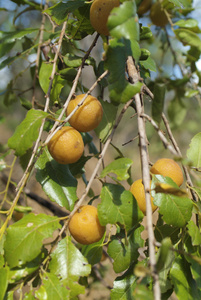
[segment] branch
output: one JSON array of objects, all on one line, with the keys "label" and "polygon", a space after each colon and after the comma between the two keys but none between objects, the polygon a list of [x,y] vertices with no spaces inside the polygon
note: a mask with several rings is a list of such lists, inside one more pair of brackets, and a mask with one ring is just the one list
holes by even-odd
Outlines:
[{"label": "branch", "polygon": [[[151,274],[153,278],[154,283],[153,287],[154,295],[154,300],[160,300],[161,298],[160,288],[159,281],[159,277],[156,269],[155,246],[155,240],[153,227],[152,214],[151,200],[150,189],[150,179],[149,162],[147,142],[147,138],[145,128],[145,124],[144,119],[142,116],[144,109],[143,103],[139,93],[134,96],[138,118],[138,124],[139,140],[141,157],[142,175],[143,184],[144,184],[146,203],[147,229],[148,233],[149,253]],[[127,60],[127,68],[129,76],[131,83],[136,83],[139,79],[139,75],[136,68],[132,57],[130,55]]]},{"label": "branch", "polygon": [[[108,148],[108,147],[112,141],[114,134],[125,112],[133,101],[133,99],[129,100],[124,106],[117,119],[112,131],[105,144],[100,155],[99,154],[99,159],[93,172],[88,183],[84,193],[83,194],[79,201],[77,202],[69,216],[69,218],[65,223],[56,239],[55,238],[54,244],[57,242],[62,235],[65,230],[66,230],[68,226],[69,220],[82,204],[89,191],[97,173],[102,163],[104,157]],[[52,247],[51,252],[53,249]]]},{"label": "branch", "polygon": [[[19,189],[22,185],[25,186],[26,182],[25,178],[26,178],[28,173],[30,174],[35,162],[34,161],[35,156],[39,147],[39,145],[43,131],[44,126],[45,122],[45,119],[43,119],[39,132],[39,134],[34,147],[32,154],[26,169],[24,174],[19,183],[16,190],[18,191]],[[67,23],[68,22],[64,22],[59,39],[59,41],[57,51],[54,58],[53,65],[52,73],[51,73],[49,86],[48,91],[46,95],[46,101],[44,110],[46,113],[49,107],[50,97],[50,95],[53,81],[56,70],[56,65],[58,57],[62,42],[63,36],[64,36]],[[28,177],[27,180],[29,177],[28,175]]]}]

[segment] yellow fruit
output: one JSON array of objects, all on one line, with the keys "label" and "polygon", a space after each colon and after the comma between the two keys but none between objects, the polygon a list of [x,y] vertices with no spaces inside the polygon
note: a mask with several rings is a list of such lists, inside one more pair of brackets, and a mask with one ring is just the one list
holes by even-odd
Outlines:
[{"label": "yellow fruit", "polygon": [[64,126],[66,127],[63,127],[58,131],[56,133],[49,142],[48,145],[48,149],[51,155],[58,163],[63,164],[69,164],[74,163],[79,160],[83,153],[84,149],[84,145],[83,140],[81,135],[78,131],[73,128],[69,126]]},{"label": "yellow fruit", "polygon": [[[142,182],[142,179],[137,179],[130,187],[130,191],[134,196],[136,200],[141,211],[146,215],[146,202],[145,195],[144,186]],[[154,212],[157,208],[158,207],[153,204],[153,198],[151,195],[151,202],[152,212]],[[150,182],[150,188],[151,186],[151,180]]]},{"label": "yellow fruit", "polygon": [[168,19],[164,11],[161,6],[160,2],[156,2],[156,3],[152,5],[150,12],[150,18],[153,24],[157,26],[163,27],[168,23]]},{"label": "yellow fruit", "polygon": [[140,4],[138,8],[138,15],[140,16],[146,13],[150,8],[152,4],[152,0],[143,0]]},{"label": "yellow fruit", "polygon": [[[87,132],[92,130],[96,128],[102,120],[103,112],[102,106],[98,99],[90,95],[88,95],[84,102],[77,110],[72,116],[69,121],[70,125],[76,129],[81,132]],[[76,97],[76,98],[70,101],[70,102],[67,108],[66,114],[67,116],[70,114],[83,98],[86,94],[82,94],[77,96]]]},{"label": "yellow fruit", "polygon": [[118,7],[120,4],[119,0],[94,0],[94,1],[91,6],[90,11],[90,20],[91,24],[95,30],[99,33],[104,35],[108,37],[109,33],[107,26],[108,17],[109,17],[111,11],[114,7]]},{"label": "yellow fruit", "polygon": [[150,172],[153,174],[158,174],[163,176],[167,176],[171,178],[178,186],[181,186],[183,182],[183,174],[181,169],[179,165],[172,159],[167,158],[163,158],[161,159],[160,159],[151,167]]},{"label": "yellow fruit", "polygon": [[75,213],[72,217],[69,222],[69,230],[74,239],[79,243],[83,244],[84,245],[88,245],[99,241],[103,236],[105,232],[105,226],[101,226],[101,225],[98,218],[97,208],[93,206],[89,205],[84,205],[86,206],[81,206]]}]

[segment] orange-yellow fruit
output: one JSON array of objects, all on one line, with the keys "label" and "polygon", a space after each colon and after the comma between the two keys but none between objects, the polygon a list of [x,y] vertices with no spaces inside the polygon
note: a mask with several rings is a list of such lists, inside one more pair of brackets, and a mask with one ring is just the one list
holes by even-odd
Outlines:
[{"label": "orange-yellow fruit", "polygon": [[150,11],[150,18],[153,24],[157,26],[164,27],[167,23],[168,25],[168,19],[164,11],[161,6],[160,2],[157,2],[153,4]]},{"label": "orange-yellow fruit", "polygon": [[[136,200],[141,211],[146,215],[146,202],[145,195],[144,186],[142,182],[142,179],[137,179],[130,187],[130,191],[134,196]],[[151,202],[152,212],[154,212],[157,208],[157,207],[153,202],[153,198],[151,195]],[[150,188],[151,186],[151,180],[150,182]]]},{"label": "orange-yellow fruit", "polygon": [[144,14],[150,9],[152,4],[152,0],[143,0],[140,4],[138,8],[138,15],[140,16]]},{"label": "orange-yellow fruit", "polygon": [[84,205],[86,206],[81,206],[75,213],[72,217],[69,222],[69,230],[74,239],[79,243],[83,244],[84,245],[88,245],[99,241],[103,236],[105,232],[105,226],[102,226],[99,221],[98,217],[97,208],[93,206],[89,205]]},{"label": "orange-yellow fruit", "polygon": [[[102,105],[101,104],[97,98],[90,95],[88,95],[83,104],[79,107],[69,120],[70,125],[76,129],[81,132],[86,132],[90,131],[94,129],[98,126],[102,119],[103,113]],[[66,115],[68,116],[75,108],[78,105],[85,95],[86,94],[83,94],[76,96],[76,98],[70,101],[70,102],[67,108]]]},{"label": "orange-yellow fruit", "polygon": [[84,149],[84,145],[83,140],[81,135],[78,131],[73,128],[69,126],[64,126],[66,127],[63,127],[58,131],[56,133],[49,142],[48,145],[48,149],[51,155],[58,163],[63,164],[69,164],[74,163],[79,160],[83,153]]},{"label": "orange-yellow fruit", "polygon": [[91,24],[95,30],[99,33],[104,35],[108,37],[109,33],[107,26],[108,17],[109,17],[111,11],[114,7],[118,7],[120,4],[119,0],[94,0],[94,1],[91,6],[90,11],[90,20]]},{"label": "orange-yellow fruit", "polygon": [[179,165],[172,159],[166,158],[161,158],[163,159],[160,159],[151,167],[150,172],[153,174],[158,174],[164,176],[170,177],[178,186],[181,186],[183,182],[183,174],[181,169]]}]

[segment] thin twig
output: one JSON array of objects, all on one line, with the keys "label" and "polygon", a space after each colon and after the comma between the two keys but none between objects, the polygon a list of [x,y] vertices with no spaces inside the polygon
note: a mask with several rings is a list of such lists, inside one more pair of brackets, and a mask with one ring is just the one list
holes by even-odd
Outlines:
[{"label": "thin twig", "polygon": [[69,220],[82,204],[90,189],[92,184],[101,165],[104,157],[108,148],[108,147],[112,141],[114,134],[125,112],[133,101],[133,99],[132,99],[126,103],[123,108],[119,115],[111,133],[106,142],[99,157],[99,159],[94,170],[92,174],[85,190],[85,191],[82,196],[76,204],[74,208],[71,213],[70,212],[69,218],[65,223],[56,239],[54,244],[58,241],[61,236],[68,226]]},{"label": "thin twig", "polygon": [[[35,95],[36,81],[38,77],[38,72],[40,57],[41,50],[41,46],[43,42],[43,38],[45,25],[45,21],[46,17],[45,14],[43,14],[41,24],[41,26],[39,30],[40,34],[39,35],[39,45],[38,45],[36,61],[35,66],[35,72],[33,82],[33,89],[32,102],[32,106],[34,109],[35,99]],[[46,1],[45,3],[44,9],[45,11],[48,7],[48,5]]]},{"label": "thin twig", "polygon": [[55,128],[59,125],[62,118],[65,113],[69,103],[74,93],[75,93],[79,78],[80,78],[85,62],[89,55],[92,50],[95,46],[99,37],[99,34],[97,34],[90,47],[83,58],[82,62],[79,68],[78,67],[78,71],[74,80],[74,82],[70,92],[63,107],[62,111],[59,116],[57,120],[50,131],[44,144],[47,144],[47,140],[48,142],[53,136],[56,133]]},{"label": "thin twig", "polygon": [[142,114],[141,116],[149,121],[156,130],[157,131],[160,138],[166,148],[169,149],[169,150],[172,154],[176,156],[181,157],[172,145],[168,141],[159,127],[156,123],[151,117],[146,114]]},{"label": "thin twig", "polygon": [[[134,96],[138,118],[138,124],[139,140],[141,157],[142,175],[143,184],[144,184],[146,203],[147,229],[148,233],[149,253],[151,274],[154,282],[153,286],[154,298],[156,300],[160,300],[161,298],[160,286],[159,281],[159,277],[156,269],[155,246],[154,247],[155,241],[152,217],[151,197],[150,192],[150,180],[149,161],[147,141],[144,118],[143,119],[142,115],[144,111],[144,108],[140,94],[139,93]],[[132,57],[130,56],[127,60],[127,68],[129,76],[131,83],[136,83],[138,73],[136,68]]]},{"label": "thin twig", "polygon": [[[57,51],[54,58],[52,72],[50,77],[50,81],[48,91],[46,95],[46,101],[45,105],[44,112],[47,112],[48,110],[49,105],[50,101],[50,95],[52,87],[53,81],[55,75],[56,69],[56,65],[58,57],[62,42],[63,36],[64,36],[67,23],[68,22],[64,22],[59,39],[59,43],[58,46]],[[22,184],[23,186],[23,182],[27,176],[26,175],[32,170],[34,163],[34,159],[38,149],[41,138],[42,135],[45,122],[45,119],[43,119],[41,126],[39,130],[39,134],[34,147],[32,154],[26,169],[24,174],[19,183],[18,182],[17,190],[17,192]]]}]

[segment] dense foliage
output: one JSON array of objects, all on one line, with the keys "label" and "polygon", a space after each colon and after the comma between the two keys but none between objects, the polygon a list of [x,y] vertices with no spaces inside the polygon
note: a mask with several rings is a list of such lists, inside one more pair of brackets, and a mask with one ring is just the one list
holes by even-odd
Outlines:
[{"label": "dense foliage", "polygon": [[[98,280],[105,289],[106,297],[113,299],[168,299],[173,295],[179,299],[201,299],[201,234],[200,230],[201,202],[201,171],[200,92],[201,74],[198,67],[201,50],[200,30],[193,0],[159,0],[151,2],[160,2],[169,24],[164,27],[154,26],[149,16],[150,11],[137,15],[141,0],[121,0],[121,5],[113,9],[108,20],[109,37],[97,34],[91,25],[89,17],[91,2],[82,0],[46,1],[40,5],[37,1],[13,0],[1,8],[2,20],[0,35],[0,69],[9,81],[7,86],[0,88],[2,114],[0,118],[1,127],[9,123],[12,130],[14,126],[12,118],[19,112],[17,125],[7,142],[0,144],[1,197],[0,208],[0,300],[23,299],[77,299],[80,295],[90,291]],[[47,144],[58,129],[69,124],[66,109],[74,94],[95,94],[103,106],[103,119],[95,131],[81,133],[85,146],[85,152],[77,162],[68,165],[56,163],[48,151]],[[71,236],[68,229],[69,219],[83,203],[97,206],[100,224],[107,227],[106,233],[101,240],[90,245],[79,245]],[[185,181],[180,188],[168,177],[153,175],[150,190],[150,166],[162,155],[175,159],[183,168]],[[139,208],[136,200],[129,189],[135,178],[143,178],[147,205],[145,217]],[[26,186],[35,178],[47,199],[37,195],[37,190],[31,191]],[[42,213],[26,202],[28,196],[47,208]],[[106,283],[107,272],[115,273],[112,286]],[[150,204],[150,193],[158,207],[153,216]],[[120,131],[128,140],[115,141]],[[21,176],[14,180],[16,170]],[[96,299],[103,298],[97,292]],[[135,161],[141,161],[141,168]],[[137,134],[139,145],[135,142]],[[119,144],[126,143],[126,148]],[[126,115],[129,110],[131,117]]]}]

